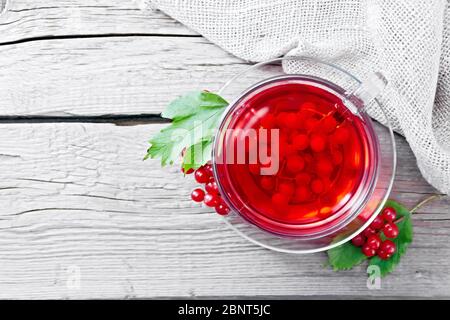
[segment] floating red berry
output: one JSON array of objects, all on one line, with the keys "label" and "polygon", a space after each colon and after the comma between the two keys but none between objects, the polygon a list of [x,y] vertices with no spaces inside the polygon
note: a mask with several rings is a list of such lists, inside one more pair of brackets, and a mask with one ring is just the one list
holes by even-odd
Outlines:
[{"label": "floating red berry", "polygon": [[204,197],[204,203],[209,207],[214,207],[218,205],[219,203],[219,199],[218,195],[214,194],[207,193]]},{"label": "floating red berry", "polygon": [[293,194],[295,189],[293,184],[289,182],[283,182],[279,184],[278,188],[279,192],[284,194],[288,196],[288,197],[292,195]]},{"label": "floating red berry", "polygon": [[366,245],[370,246],[372,249],[377,250],[378,250],[381,244],[381,238],[376,234],[372,234],[367,238]]},{"label": "floating red berry", "polygon": [[394,239],[398,236],[399,232],[398,226],[394,223],[386,223],[383,228],[383,232],[386,237],[389,238]]},{"label": "floating red berry", "polygon": [[363,254],[368,257],[372,257],[376,255],[376,253],[377,253],[375,249],[374,249],[366,243],[366,244],[363,245],[362,250]]},{"label": "floating red berry", "polygon": [[303,158],[301,156],[297,155],[293,155],[287,159],[287,168],[290,172],[295,173],[296,173],[302,170],[305,166],[305,162]]},{"label": "floating red berry", "polygon": [[308,187],[303,185],[297,187],[295,191],[294,196],[295,200],[299,202],[304,202],[308,201],[311,197],[311,193]]},{"label": "floating red berry", "polygon": [[324,190],[324,185],[322,181],[323,180],[318,179],[314,179],[311,183],[311,189],[313,193],[319,194],[323,192]]},{"label": "floating red berry", "polygon": [[275,186],[275,182],[273,177],[269,176],[263,176],[260,181],[260,184],[263,189],[267,191],[269,191],[273,190],[274,186]]},{"label": "floating red berry", "polygon": [[393,222],[396,218],[396,212],[394,208],[388,207],[384,209],[381,215],[381,216],[385,221],[389,222]]},{"label": "floating red berry", "polygon": [[350,136],[349,130],[347,128],[343,127],[338,127],[333,134],[333,141],[337,144],[345,144],[349,138]]},{"label": "floating red berry", "polygon": [[325,150],[327,141],[327,138],[322,134],[313,134],[311,137],[310,142],[310,146],[313,151],[318,152]]},{"label": "floating red berry", "polygon": [[280,127],[295,128],[297,123],[297,115],[296,117],[295,113],[287,112],[280,112],[275,118],[276,124]]},{"label": "floating red berry", "polygon": [[289,196],[283,193],[278,192],[273,195],[271,199],[273,204],[273,205],[277,206],[282,207],[287,205],[290,199],[289,200]]},{"label": "floating red berry", "polygon": [[195,180],[199,183],[203,184],[208,182],[210,177],[205,168],[201,167],[197,169],[194,174]]},{"label": "floating red berry", "polygon": [[329,176],[333,171],[334,167],[331,161],[327,159],[319,159],[316,165],[316,169],[319,176],[323,177],[324,176]]},{"label": "floating red berry", "polygon": [[361,233],[359,234],[352,239],[353,246],[354,245],[358,247],[360,247],[365,244],[366,237]]},{"label": "floating red berry", "polygon": [[275,124],[275,117],[274,115],[269,113],[261,119],[261,125],[266,129],[272,129]]},{"label": "floating red berry", "polygon": [[191,193],[191,199],[196,202],[202,202],[204,200],[205,192],[200,188],[195,188]]},{"label": "floating red berry", "polygon": [[308,132],[313,131],[311,130],[315,129],[319,122],[320,121],[314,118],[307,118],[305,122],[305,127]]},{"label": "floating red berry", "polygon": [[311,175],[305,172],[303,172],[296,175],[295,180],[298,186],[299,185],[305,185],[305,186],[309,185],[310,182],[312,177],[311,176]]},{"label": "floating red berry", "polygon": [[295,113],[290,112],[286,112],[286,113],[284,116],[284,121],[285,125],[287,128],[292,129],[296,128],[297,124],[297,117]]},{"label": "floating red berry", "polygon": [[296,149],[301,151],[306,149],[309,145],[309,140],[308,135],[304,134],[298,134],[294,136],[292,140],[292,144]]},{"label": "floating red berry", "polygon": [[330,115],[331,116],[327,116],[320,122],[320,126],[324,132],[329,133],[330,133],[335,130],[336,127],[338,123],[337,122],[334,117]]}]

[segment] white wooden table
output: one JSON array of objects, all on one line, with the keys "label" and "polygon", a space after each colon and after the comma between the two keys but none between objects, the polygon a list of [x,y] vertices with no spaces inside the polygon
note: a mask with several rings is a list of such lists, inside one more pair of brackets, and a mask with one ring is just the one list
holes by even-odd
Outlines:
[{"label": "white wooden table", "polygon": [[[192,181],[181,176],[178,168],[160,169],[158,161],[142,161],[149,137],[162,127],[158,115],[169,101],[185,91],[207,88],[214,91],[228,78],[247,65],[161,13],[141,10],[137,2],[128,0],[8,0],[0,0],[0,117],[0,298],[120,298],[250,296],[328,297],[405,296],[450,297],[450,201],[442,200],[425,207],[414,215],[415,241],[395,273],[383,280],[381,290],[367,290],[365,267],[337,274],[322,266],[326,260],[325,254],[298,256],[270,252],[249,243],[227,228],[218,216],[188,200]],[[393,197],[409,207],[436,191],[419,175],[413,155],[403,138],[398,137],[399,164]]]}]

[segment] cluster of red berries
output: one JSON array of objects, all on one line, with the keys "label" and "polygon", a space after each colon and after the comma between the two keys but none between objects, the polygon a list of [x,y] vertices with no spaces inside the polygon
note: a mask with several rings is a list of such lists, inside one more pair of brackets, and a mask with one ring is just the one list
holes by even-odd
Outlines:
[{"label": "cluster of red berries", "polygon": [[[396,239],[400,231],[395,223],[397,215],[395,209],[388,207],[383,210],[382,215],[377,216],[371,224],[361,233],[352,239],[353,246],[362,247],[362,252],[368,257],[372,257],[376,255],[383,260],[389,259],[396,252],[396,245],[391,239]],[[387,239],[382,241],[379,234],[382,232]]]},{"label": "cluster of red berries", "polygon": [[230,210],[226,204],[221,197],[219,191],[218,186],[214,178],[212,166],[208,163],[195,170],[191,169],[184,171],[182,167],[182,172],[186,174],[190,174],[194,173],[194,177],[196,181],[200,184],[204,185],[204,189],[200,188],[194,189],[191,193],[191,199],[196,202],[203,202],[206,206],[215,208],[216,212],[221,215],[227,215]]}]

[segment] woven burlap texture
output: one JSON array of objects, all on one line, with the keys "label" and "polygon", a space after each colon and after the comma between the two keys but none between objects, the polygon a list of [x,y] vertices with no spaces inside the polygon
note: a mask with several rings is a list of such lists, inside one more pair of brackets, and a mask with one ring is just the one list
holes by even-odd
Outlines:
[{"label": "woven burlap texture", "polygon": [[[389,0],[224,0],[143,0],[144,4],[153,9],[157,8],[236,56],[249,61],[256,62],[286,55],[306,55],[320,58],[341,66],[362,79],[375,71],[382,71],[389,82],[380,99],[394,128],[406,138],[416,157],[418,166],[426,180],[441,192],[450,194],[450,19],[448,1],[426,0],[411,0],[405,1]],[[376,112],[371,113],[374,118],[381,120]]]}]

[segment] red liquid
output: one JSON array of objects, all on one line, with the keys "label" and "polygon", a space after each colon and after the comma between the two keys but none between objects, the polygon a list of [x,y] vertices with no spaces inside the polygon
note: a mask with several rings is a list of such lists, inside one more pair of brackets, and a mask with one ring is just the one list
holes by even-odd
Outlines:
[{"label": "red liquid", "polygon": [[[261,149],[271,156],[271,161],[275,161],[276,153],[271,151],[275,144],[261,143],[261,136],[257,135],[248,140],[245,131],[238,131],[222,140],[223,160],[233,149],[236,161],[228,161],[224,164],[216,163],[215,170],[222,192],[230,205],[246,219],[267,231],[287,235],[298,235],[310,232],[317,232],[333,221],[342,221],[368,193],[376,171],[376,164],[369,130],[364,120],[347,109],[338,95],[319,86],[317,82],[290,78],[274,81],[257,88],[240,99],[235,106],[235,111],[226,129],[263,129],[279,129],[279,139],[275,142],[279,147],[278,169],[274,174],[266,175],[261,172],[261,167],[269,167],[261,162],[266,161],[259,156],[256,164],[251,163],[251,153],[258,155]],[[245,163],[237,163],[238,145],[245,145]],[[258,143],[248,142],[252,139]]]}]

